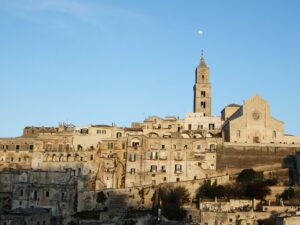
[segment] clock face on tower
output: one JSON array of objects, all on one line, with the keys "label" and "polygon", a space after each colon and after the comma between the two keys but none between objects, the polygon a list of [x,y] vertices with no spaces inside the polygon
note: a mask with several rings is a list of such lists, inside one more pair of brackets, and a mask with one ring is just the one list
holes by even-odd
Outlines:
[{"label": "clock face on tower", "polygon": [[252,118],[255,120],[259,120],[260,118],[261,117],[259,112],[258,111],[254,111],[252,114]]}]

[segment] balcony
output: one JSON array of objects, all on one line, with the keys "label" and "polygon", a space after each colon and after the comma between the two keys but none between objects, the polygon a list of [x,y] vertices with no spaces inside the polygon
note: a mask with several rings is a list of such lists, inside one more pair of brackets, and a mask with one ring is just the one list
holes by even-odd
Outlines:
[{"label": "balcony", "polygon": [[167,160],[167,156],[160,156],[159,159],[162,160]]},{"label": "balcony", "polygon": [[175,159],[174,157],[175,161],[182,161],[183,159],[183,157],[175,157]]},{"label": "balcony", "polygon": [[128,150],[133,150],[138,151],[136,150],[141,150],[141,147],[139,146],[130,146],[129,145]]}]

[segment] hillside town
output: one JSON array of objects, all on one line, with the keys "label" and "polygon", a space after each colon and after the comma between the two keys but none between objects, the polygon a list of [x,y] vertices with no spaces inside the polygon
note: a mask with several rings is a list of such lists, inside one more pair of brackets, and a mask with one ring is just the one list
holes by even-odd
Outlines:
[{"label": "hillside town", "polygon": [[284,133],[284,122],[272,116],[269,102],[258,95],[252,96],[240,104],[234,103],[225,103],[220,115],[212,115],[212,87],[210,81],[210,71],[202,55],[195,72],[193,112],[185,112],[183,119],[176,116],[150,116],[143,121],[133,122],[130,127],[120,127],[115,124],[95,124],[79,126],[62,122],[56,127],[41,127],[31,126],[25,127],[20,137],[0,138],[0,225],[42,225],[137,224],[254,225],[258,224],[277,225],[293,225],[300,224],[300,137]]}]

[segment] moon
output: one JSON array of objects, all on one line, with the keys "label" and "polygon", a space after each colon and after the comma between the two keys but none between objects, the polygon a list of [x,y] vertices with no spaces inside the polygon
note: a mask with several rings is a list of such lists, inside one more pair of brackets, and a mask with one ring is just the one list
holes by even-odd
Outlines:
[{"label": "moon", "polygon": [[199,30],[198,33],[199,35],[203,35],[204,32],[201,30]]}]

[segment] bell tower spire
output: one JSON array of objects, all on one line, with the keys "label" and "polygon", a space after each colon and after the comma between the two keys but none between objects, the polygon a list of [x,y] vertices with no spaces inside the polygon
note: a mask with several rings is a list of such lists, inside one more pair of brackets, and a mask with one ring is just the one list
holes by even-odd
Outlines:
[{"label": "bell tower spire", "polygon": [[200,63],[196,69],[195,73],[195,77],[194,94],[194,112],[203,112],[205,116],[211,116],[211,87],[209,73],[209,67],[206,65],[205,60],[203,54],[203,49],[201,53]]}]

